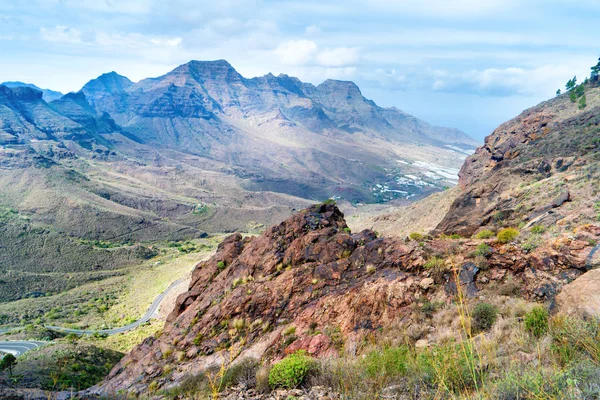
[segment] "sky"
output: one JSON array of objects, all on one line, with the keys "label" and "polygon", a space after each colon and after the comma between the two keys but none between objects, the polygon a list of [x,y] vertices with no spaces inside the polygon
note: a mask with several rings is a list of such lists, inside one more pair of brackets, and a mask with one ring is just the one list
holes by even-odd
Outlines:
[{"label": "sky", "polygon": [[135,81],[148,77],[159,76],[188,61],[226,59],[245,77],[284,73],[315,84],[329,78],[355,81],[364,95],[383,107],[395,106],[433,124],[458,128],[480,141],[503,122],[517,115],[523,110],[553,96],[572,76],[585,77],[600,55],[600,0],[371,0],[367,1],[347,0],[211,0],[1,0],[0,5],[0,82],[19,80],[62,92],[77,91],[89,80],[105,72],[115,71]]}]

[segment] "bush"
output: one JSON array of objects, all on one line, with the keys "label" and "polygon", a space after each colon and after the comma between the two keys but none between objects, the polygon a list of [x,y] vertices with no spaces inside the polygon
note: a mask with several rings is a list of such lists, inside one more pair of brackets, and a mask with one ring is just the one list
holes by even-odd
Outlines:
[{"label": "bush", "polygon": [[245,358],[227,369],[222,379],[222,388],[240,385],[246,388],[253,387],[256,385],[256,376],[260,366],[260,362],[253,358]]},{"label": "bush", "polygon": [[424,264],[425,269],[434,269],[432,270],[442,269],[445,267],[445,263],[444,259],[437,257],[433,257]]},{"label": "bush", "polygon": [[315,360],[307,355],[306,351],[299,351],[288,356],[273,366],[269,374],[269,383],[271,387],[295,388],[302,384],[309,375],[317,369],[317,364]]},{"label": "bush", "polygon": [[496,321],[498,312],[497,307],[491,304],[487,303],[478,303],[474,309],[471,316],[472,320],[472,328],[476,331],[486,331],[490,329]]},{"label": "bush", "polygon": [[456,394],[463,393],[468,390],[475,388],[482,379],[484,373],[474,347],[463,344],[450,342],[445,344],[433,347],[419,353],[416,358],[416,368],[424,382],[441,390],[452,392]]},{"label": "bush", "polygon": [[524,319],[525,326],[525,330],[537,337],[543,336],[548,330],[548,314],[547,310],[540,306],[535,306],[530,312],[526,313]]},{"label": "bush", "polygon": [[424,239],[424,235],[420,233],[416,232],[413,232],[409,234],[409,238],[414,241],[416,241],[418,242],[423,240]]},{"label": "bush", "polygon": [[220,270],[226,269],[225,268],[226,266],[224,262],[223,261],[219,261],[217,264],[217,268]]},{"label": "bush", "polygon": [[545,232],[545,227],[541,225],[534,225],[531,229],[531,233],[534,234],[541,234]]},{"label": "bush", "polygon": [[487,230],[483,230],[477,233],[475,236],[478,239],[488,239],[494,237],[494,232],[486,229]]},{"label": "bush", "polygon": [[488,257],[491,253],[491,247],[485,243],[482,243],[478,245],[476,250],[474,253],[475,256],[484,257]]},{"label": "bush", "polygon": [[505,228],[498,232],[497,237],[498,241],[501,243],[508,243],[512,241],[518,237],[519,235],[519,230],[515,228]]},{"label": "bush", "polygon": [[361,365],[367,377],[372,378],[386,379],[406,374],[408,367],[410,354],[409,349],[405,346],[399,347],[390,347],[379,350],[374,350],[368,353],[365,358],[361,360]]}]

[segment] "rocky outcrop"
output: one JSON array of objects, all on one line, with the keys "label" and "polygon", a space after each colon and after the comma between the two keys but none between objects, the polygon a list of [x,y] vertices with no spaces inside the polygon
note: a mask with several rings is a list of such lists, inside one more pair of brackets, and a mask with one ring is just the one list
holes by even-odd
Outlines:
[{"label": "rocky outcrop", "polygon": [[556,302],[560,310],[568,314],[573,313],[586,317],[600,317],[600,270],[596,269],[585,273],[564,287],[560,294],[556,297]]},{"label": "rocky outcrop", "polygon": [[[527,254],[515,246],[490,244],[492,248],[483,271],[468,258],[480,242],[476,241],[432,240],[423,245],[390,238],[377,238],[374,232],[368,230],[352,234],[348,230],[342,214],[334,205],[320,204],[301,212],[257,237],[244,237],[234,234],[221,243],[215,256],[195,268],[188,291],[180,296],[161,333],[146,339],[115,367],[104,383],[92,389],[92,393],[108,394],[120,391],[144,393],[149,385],[166,388],[175,386],[188,376],[229,361],[251,357],[268,362],[301,349],[316,357],[326,357],[338,354],[342,344],[345,352],[354,353],[363,335],[381,328],[409,322],[415,300],[431,298],[453,299],[459,289],[468,296],[474,296],[490,282],[501,283],[509,276],[515,278],[522,295],[530,298],[551,299],[567,281],[582,274],[590,245],[583,240],[571,243],[572,251],[559,251],[546,247]],[[448,261],[446,265],[427,270],[423,265],[434,256],[442,256]]]},{"label": "rocky outcrop", "polygon": [[[586,89],[587,97],[593,99],[585,109],[581,109],[564,94],[525,111],[516,118],[501,125],[485,140],[485,144],[466,160],[459,173],[461,193],[457,197],[446,216],[435,229],[435,233],[458,233],[462,235],[471,235],[480,227],[490,225],[504,226],[529,221],[555,209],[565,209],[564,204],[577,196],[570,186],[558,187],[551,177],[564,177],[564,182],[593,178],[585,170],[596,162],[594,155],[598,153],[597,141],[597,127],[600,123],[600,103],[597,99],[600,91],[596,84],[588,83]],[[533,193],[528,187],[538,182],[547,182],[547,189]],[[587,193],[580,192],[582,198],[587,198]]]}]

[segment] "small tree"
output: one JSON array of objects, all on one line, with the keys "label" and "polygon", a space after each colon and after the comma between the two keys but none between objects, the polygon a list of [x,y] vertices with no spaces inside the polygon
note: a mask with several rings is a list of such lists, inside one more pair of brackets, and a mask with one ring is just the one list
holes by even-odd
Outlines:
[{"label": "small tree", "polygon": [[577,83],[577,79],[575,75],[572,79],[567,82],[566,87],[567,91],[569,91],[576,87]]},{"label": "small tree", "polygon": [[16,357],[14,355],[10,354],[6,354],[0,361],[0,370],[4,371],[8,369],[9,371],[10,376],[12,376],[13,372],[13,368],[17,363]]},{"label": "small tree", "polygon": [[556,92],[556,96],[562,95],[561,94],[561,89],[558,89]]},{"label": "small tree", "polygon": [[600,73],[600,57],[598,60],[598,63],[594,66],[591,67],[591,71],[590,78],[592,81],[597,81],[599,77]]}]

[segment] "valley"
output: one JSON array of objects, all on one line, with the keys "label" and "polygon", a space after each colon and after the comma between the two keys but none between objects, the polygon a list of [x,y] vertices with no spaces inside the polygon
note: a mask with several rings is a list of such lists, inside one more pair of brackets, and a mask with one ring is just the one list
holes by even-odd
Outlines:
[{"label": "valley", "polygon": [[0,86],[0,232],[0,325],[4,347],[20,356],[0,380],[0,395],[99,398],[114,396],[229,399],[304,396],[317,399],[426,398],[589,398],[599,395],[593,383],[600,374],[596,270],[600,237],[598,188],[600,181],[600,87],[597,75],[501,124],[480,147],[460,131],[432,126],[395,108],[382,108],[365,98],[353,82],[328,80],[316,86],[282,74],[246,79],[224,60],[183,64],[165,75],[134,82],[113,72],[99,76],[78,91],[47,102],[48,95],[29,86]]}]

